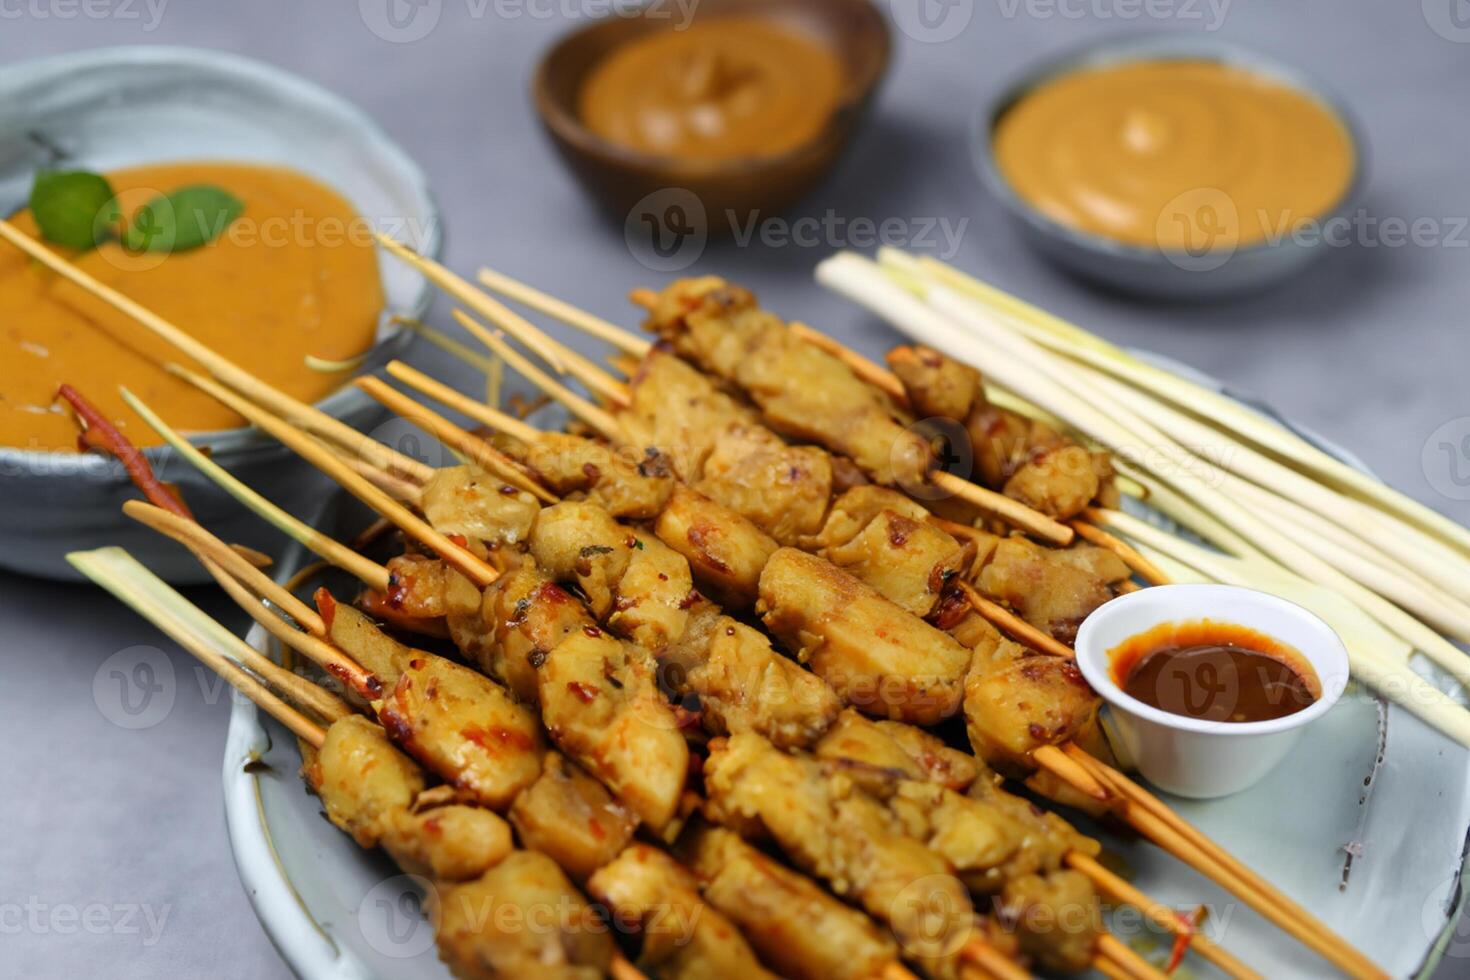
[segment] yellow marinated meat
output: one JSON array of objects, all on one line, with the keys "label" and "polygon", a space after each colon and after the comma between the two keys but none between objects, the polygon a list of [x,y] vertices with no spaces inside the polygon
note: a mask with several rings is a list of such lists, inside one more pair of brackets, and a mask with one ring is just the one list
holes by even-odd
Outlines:
[{"label": "yellow marinated meat", "polygon": [[584,880],[598,868],[608,863],[629,843],[637,827],[637,819],[599,782],[574,763],[554,751],[546,755],[541,777],[518,797],[507,814],[524,848],[547,854],[575,880]]},{"label": "yellow marinated meat", "polygon": [[658,689],[652,659],[636,647],[590,626],[567,637],[546,655],[537,671],[541,715],[554,743],[614,792],[624,804],[655,832],[662,830],[675,814],[688,769],[689,753],[674,713]]},{"label": "yellow marinated meat", "polygon": [[461,980],[601,980],[609,970],[616,950],[607,925],[550,858],[532,851],[516,851],[478,879],[441,890],[435,916],[439,954],[452,973]]},{"label": "yellow marinated meat", "polygon": [[630,383],[630,405],[619,416],[619,421],[636,445],[657,447],[671,460],[675,474],[685,483],[695,483],[700,479],[706,462],[722,434],[731,427],[759,424],[759,413],[719,390],[708,377],[664,348],[656,346],[643,360]]},{"label": "yellow marinated meat", "polygon": [[1035,958],[1041,966],[1050,970],[1081,972],[1089,969],[1103,925],[1097,895],[1089,879],[1077,871],[1062,870],[1048,873],[1019,876],[1008,881],[999,899],[999,914],[1002,920],[1013,924],[1022,949]]},{"label": "yellow marinated meat", "polygon": [[496,813],[480,808],[451,804],[418,813],[414,809],[425,789],[424,771],[391,744],[381,727],[361,716],[348,716],[331,725],[321,749],[304,753],[303,776],[322,801],[328,819],[365,848],[382,846],[404,870],[448,881],[475,878],[510,853],[512,844],[509,826]]},{"label": "yellow marinated meat", "polygon": [[923,618],[933,612],[950,580],[965,569],[966,549],[950,535],[926,521],[918,521],[886,508],[878,514],[854,537],[845,543],[825,550],[823,557],[864,582],[909,613]]},{"label": "yellow marinated meat", "polygon": [[840,546],[852,540],[882,512],[888,510],[916,521],[928,520],[928,512],[922,504],[907,496],[890,488],[868,484],[846,489],[834,499],[819,531],[798,544],[805,550],[821,550]]},{"label": "yellow marinated meat", "polygon": [[817,447],[788,445],[766,427],[751,425],[730,425],[721,433],[705,463],[696,489],[746,517],[781,544],[792,545],[802,536],[814,533],[820,528],[833,492],[831,456]]},{"label": "yellow marinated meat", "polygon": [[848,896],[893,930],[909,957],[926,963],[930,975],[948,978],[958,973],[958,951],[978,927],[967,891],[943,857],[906,833],[901,821],[882,802],[864,792],[848,778],[827,773],[816,759],[782,752],[757,735],[738,735],[712,742],[704,776],[710,813],[714,820],[745,835],[770,835],[794,864],[828,882],[837,895]]},{"label": "yellow marinated meat", "polygon": [[500,811],[509,806],[517,794],[539,777],[545,747],[540,724],[533,711],[513,699],[508,691],[476,671],[423,651],[414,651],[394,686],[380,704],[379,718],[392,740],[430,770],[480,804]]},{"label": "yellow marinated meat", "polygon": [[791,870],[723,828],[700,825],[685,833],[677,848],[701,883],[704,900],[733,920],[764,961],[789,980],[871,980],[881,975],[884,968],[898,959],[898,945],[866,915],[838,900],[809,878]]},{"label": "yellow marinated meat", "polygon": [[760,608],[766,627],[850,703],[867,714],[929,726],[958,711],[970,655],[954,638],[905,611],[868,586],[819,557],[785,547],[774,554],[762,574]]},{"label": "yellow marinated meat", "polygon": [[538,521],[530,541],[531,553],[539,567],[552,579],[577,583],[594,617],[601,621],[613,611],[614,592],[627,567],[633,552],[633,535],[628,529],[620,525],[606,509],[590,501],[565,501],[546,508]]},{"label": "yellow marinated meat", "polygon": [[1115,595],[1114,585],[1130,578],[1131,572],[1114,553],[1085,544],[1078,544],[1066,549],[1045,548],[1017,535],[1000,539],[975,579],[978,588],[986,595],[1007,605],[1029,623],[1069,646],[1074,644],[1077,630],[1089,614]]},{"label": "yellow marinated meat", "polygon": [[649,520],[658,514],[674,484],[672,460],[663,456],[653,443],[647,443],[648,448],[637,451],[621,449],[580,436],[545,431],[536,441],[525,449],[524,462],[556,495],[594,501],[618,517],[633,520]]},{"label": "yellow marinated meat", "polygon": [[[535,705],[539,698],[538,668],[549,653],[568,637],[595,624],[582,604],[529,561],[501,575],[465,613],[463,632],[478,638],[488,637],[485,642],[459,647],[489,675],[506,684],[521,700]],[[448,619],[458,638],[454,613]],[[463,584],[473,591],[466,579]]]},{"label": "yellow marinated meat", "polygon": [[980,371],[927,347],[917,346],[912,348],[895,348],[886,358],[888,365],[901,382],[915,415],[920,418],[964,421],[976,401],[983,397]]},{"label": "yellow marinated meat", "polygon": [[721,980],[726,977],[747,980],[776,980],[775,976],[765,969],[738,928],[718,910],[702,902],[695,877],[668,854],[644,844],[633,844],[592,876],[587,885],[589,894],[616,914],[620,923],[636,923],[642,941],[637,966],[662,980]]},{"label": "yellow marinated meat", "polygon": [[[974,757],[946,745],[938,736],[912,725],[868,718],[849,708],[841,711],[835,722],[812,749],[814,755],[823,761],[856,763],[884,774],[931,782],[958,791],[964,791],[976,778],[980,769]],[[861,781],[859,773],[851,774]]]},{"label": "yellow marinated meat", "polygon": [[421,507],[424,516],[436,530],[446,535],[460,535],[472,544],[482,544],[487,547],[518,544],[526,539],[539,511],[539,504],[531,494],[507,485],[504,481],[474,467],[457,466],[437,469],[424,486]]},{"label": "yellow marinated meat", "polygon": [[898,421],[885,397],[853,374],[842,361],[795,335],[779,318],[759,308],[751,292],[716,277],[678,280],[662,291],[644,326],[670,343],[677,352],[719,378],[735,384],[760,407],[764,423],[791,439],[818,444],[850,458],[879,484],[917,486],[924,482],[932,458],[928,441]]},{"label": "yellow marinated meat", "polygon": [[653,527],[658,538],[686,559],[696,583],[713,597],[726,604],[741,608],[753,607],[757,597],[760,572],[778,544],[743,516],[687,487],[678,486]]}]

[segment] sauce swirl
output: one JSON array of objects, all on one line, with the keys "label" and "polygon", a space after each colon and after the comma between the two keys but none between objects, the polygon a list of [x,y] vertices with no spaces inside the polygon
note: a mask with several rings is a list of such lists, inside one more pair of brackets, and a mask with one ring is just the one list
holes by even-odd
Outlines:
[{"label": "sauce swirl", "polygon": [[1242,626],[1207,619],[1163,624],[1135,636],[1108,651],[1114,680],[1125,693],[1148,705],[1175,715],[1209,721],[1239,723],[1266,721],[1288,716],[1308,707],[1320,697],[1321,685],[1313,668],[1297,650],[1262,633]]}]

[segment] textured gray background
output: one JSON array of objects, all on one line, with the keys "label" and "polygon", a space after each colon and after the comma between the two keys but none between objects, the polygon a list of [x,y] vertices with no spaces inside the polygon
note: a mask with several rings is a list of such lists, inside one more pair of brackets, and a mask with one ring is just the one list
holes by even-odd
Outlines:
[{"label": "textured gray background", "polygon": [[[1187,0],[1148,7],[1172,16],[1150,17],[1129,0],[954,0],[953,12],[973,17],[957,38],[930,44],[899,34],[895,63],[874,120],[833,178],[799,210],[871,218],[971,217],[958,263],[1115,340],[1164,352],[1266,397],[1286,413],[1358,452],[1390,482],[1462,521],[1470,520],[1470,503],[1453,500],[1452,460],[1434,447],[1421,463],[1423,446],[1443,424],[1470,416],[1464,320],[1470,294],[1465,230],[1456,247],[1368,244],[1339,250],[1297,281],[1260,298],[1226,305],[1166,308],[1112,297],[1068,281],[1016,244],[973,176],[964,140],[978,102],[1029,61],[1096,36],[1155,29],[1205,32],[1221,9]],[[2,576],[0,586],[4,678],[0,682],[0,976],[277,977],[288,974],[256,923],[236,878],[224,832],[218,779],[228,699],[197,681],[193,663],[114,603],[84,589]],[[449,264],[466,271],[485,261],[610,315],[622,315],[628,286],[655,280],[625,249],[621,225],[593,211],[541,139],[525,93],[537,52],[574,17],[601,6],[596,0],[426,0],[438,23],[421,41],[396,44],[374,34],[385,0],[352,3],[174,2],[151,10],[140,1],[4,0],[0,4],[0,58],[5,62],[98,46],[154,43],[200,45],[263,58],[314,79],[359,103],[418,158],[430,175],[447,217]],[[1371,142],[1371,171],[1362,204],[1373,218],[1433,219],[1448,236],[1470,211],[1465,172],[1470,140],[1470,31],[1456,28],[1447,2],[1338,3],[1234,1],[1213,33],[1284,57],[1339,87],[1359,115]],[[811,268],[828,248],[720,249],[707,251],[700,265],[756,287],[770,306],[876,353],[894,338],[870,319],[811,285]],[[172,656],[178,691],[168,717],[140,732],[114,727],[93,702],[92,680],[107,657],[134,644],[156,644]],[[142,911],[128,919],[130,906],[164,918],[155,942]]]}]

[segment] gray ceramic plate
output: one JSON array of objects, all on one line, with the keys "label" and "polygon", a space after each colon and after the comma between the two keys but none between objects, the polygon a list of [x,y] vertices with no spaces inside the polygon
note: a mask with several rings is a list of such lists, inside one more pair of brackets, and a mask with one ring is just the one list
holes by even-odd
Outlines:
[{"label": "gray ceramic plate", "polygon": [[[369,118],[340,97],[275,67],[211,50],[142,46],[92,51],[9,66],[0,71],[0,207],[6,215],[24,204],[35,169],[55,163],[58,150],[71,165],[102,170],[167,160],[225,159],[287,165],[314,175],[341,191],[375,227],[400,237],[427,254],[438,254],[440,222],[423,173]],[[0,449],[0,566],[27,574],[68,579],[79,577],[63,559],[67,551],[104,544],[124,545],[171,582],[206,580],[180,551],[120,515],[121,502],[136,495],[117,463],[99,456]],[[243,429],[204,435],[193,441],[208,446],[228,469],[295,512],[306,511],[330,486],[279,446]],[[200,517],[225,538],[273,550],[281,543],[171,452],[163,447],[146,453],[163,479],[179,482]],[[426,309],[432,294],[422,277],[384,255],[380,264],[388,304],[368,370],[399,354],[414,335],[389,327],[390,314],[418,315]],[[382,417],[375,403],[350,386],[325,399],[320,407],[362,429]]]},{"label": "gray ceramic plate", "polygon": [[[1261,784],[1232,798],[1210,801],[1169,800],[1177,810],[1398,977],[1427,973],[1450,938],[1459,904],[1470,804],[1465,751],[1399,708],[1362,694],[1345,698],[1310,730],[1287,761]],[[362,977],[444,980],[448,975],[433,949],[432,930],[419,912],[424,883],[400,874],[382,854],[365,852],[321,817],[318,801],[306,793],[296,772],[300,755],[285,729],[261,718],[251,703],[236,700],[222,771],[230,836],[244,885],[265,929],[294,971],[307,980],[347,980]],[[1104,844],[1136,872],[1135,883],[1149,894],[1179,908],[1205,903],[1213,911],[1205,929],[1268,978],[1328,976],[1325,964],[1231,897],[1152,846],[1106,834]],[[1192,957],[1189,965],[1197,976],[1215,975],[1213,968]],[[1114,917],[1113,929],[1127,936],[1128,920]],[[1351,455],[1324,444],[1324,448],[1361,467]]]}]

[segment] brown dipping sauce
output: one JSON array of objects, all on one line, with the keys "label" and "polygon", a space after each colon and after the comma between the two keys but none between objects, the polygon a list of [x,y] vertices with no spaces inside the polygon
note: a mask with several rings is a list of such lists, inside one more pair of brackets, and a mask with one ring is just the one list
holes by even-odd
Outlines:
[{"label": "brown dipping sauce", "polygon": [[1206,619],[1162,624],[1135,636],[1109,651],[1114,680],[1127,694],[1148,705],[1176,715],[1208,721],[1242,723],[1272,720],[1292,715],[1312,705],[1320,695],[1320,682],[1313,668],[1299,652],[1269,636],[1245,627]]}]

